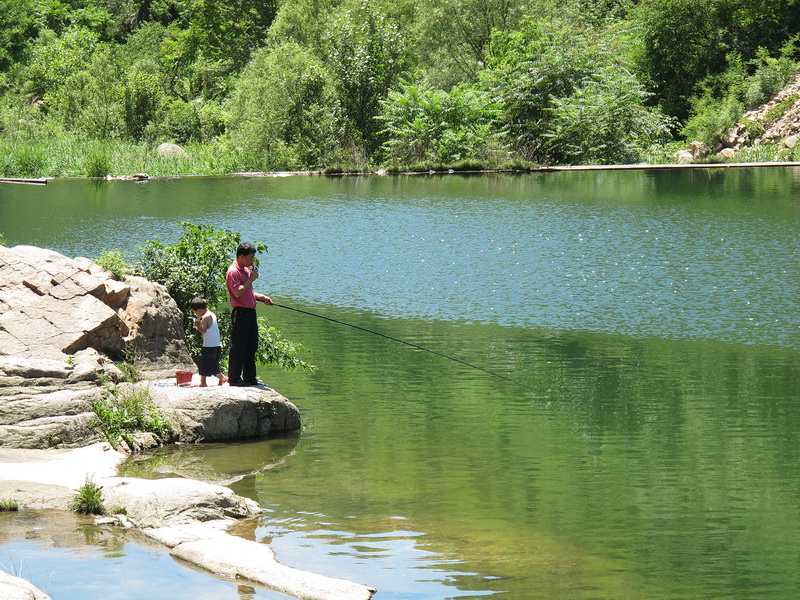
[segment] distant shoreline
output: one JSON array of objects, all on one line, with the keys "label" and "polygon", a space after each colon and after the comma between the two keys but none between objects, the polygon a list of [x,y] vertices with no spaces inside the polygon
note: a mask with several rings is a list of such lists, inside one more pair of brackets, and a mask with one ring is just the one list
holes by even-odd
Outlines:
[{"label": "distant shoreline", "polygon": [[[519,174],[576,171],[650,170],[755,168],[768,167],[800,167],[800,161],[767,162],[693,163],[642,164],[607,165],[573,165],[533,167],[526,169],[503,169],[463,170],[447,169],[423,171],[387,171],[382,169],[373,171],[327,173],[323,171],[279,171],[235,172],[224,174],[160,175],[155,176],[141,175],[110,177],[104,179],[108,181],[130,181],[145,182],[149,180],[209,177],[254,177],[273,178],[303,176],[321,176],[334,177],[355,176],[428,175],[467,174]],[[87,179],[98,179],[86,177],[42,177],[38,178],[0,178],[0,183],[44,185],[50,180]]]}]

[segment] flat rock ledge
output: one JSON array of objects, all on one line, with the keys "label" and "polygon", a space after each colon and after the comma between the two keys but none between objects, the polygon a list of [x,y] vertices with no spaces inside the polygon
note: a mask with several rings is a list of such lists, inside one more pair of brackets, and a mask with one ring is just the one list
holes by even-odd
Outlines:
[{"label": "flat rock ledge", "polygon": [[[224,580],[240,580],[294,597],[310,600],[369,600],[377,590],[353,582],[307,572],[280,564],[269,547],[253,540],[229,534],[227,530],[232,525],[261,515],[261,509],[255,501],[237,495],[227,487],[190,479],[175,478],[148,480],[115,476],[116,468],[127,457],[104,442],[72,450],[0,449],[0,497],[16,499],[22,508],[68,508],[75,490],[89,478],[102,487],[104,505],[108,510],[119,514],[96,518],[99,524],[124,527],[134,540],[138,537],[163,546],[176,558]],[[0,599],[48,600],[48,596],[23,579],[0,572]]]}]

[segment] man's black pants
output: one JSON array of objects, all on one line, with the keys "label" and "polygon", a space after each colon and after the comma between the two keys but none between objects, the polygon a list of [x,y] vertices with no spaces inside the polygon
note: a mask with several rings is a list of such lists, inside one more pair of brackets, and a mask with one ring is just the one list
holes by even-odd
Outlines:
[{"label": "man's black pants", "polygon": [[252,383],[256,382],[256,370],[255,357],[258,345],[258,330],[256,310],[237,307],[232,310],[231,343],[228,371],[229,385],[233,385],[241,381]]}]

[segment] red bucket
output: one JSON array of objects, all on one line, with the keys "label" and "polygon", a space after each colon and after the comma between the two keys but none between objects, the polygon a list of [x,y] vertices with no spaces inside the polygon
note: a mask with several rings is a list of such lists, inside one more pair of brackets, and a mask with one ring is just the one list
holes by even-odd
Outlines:
[{"label": "red bucket", "polygon": [[177,385],[182,385],[191,384],[193,373],[192,371],[184,371],[178,370],[180,371],[176,371],[176,381]]}]

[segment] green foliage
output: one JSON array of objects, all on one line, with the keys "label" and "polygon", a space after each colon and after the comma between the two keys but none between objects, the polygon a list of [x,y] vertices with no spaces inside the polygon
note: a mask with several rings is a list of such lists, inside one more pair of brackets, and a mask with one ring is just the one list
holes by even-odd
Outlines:
[{"label": "green foliage", "polygon": [[61,84],[48,91],[45,95],[45,104],[51,116],[65,129],[99,139],[106,139],[122,131],[124,127],[123,118],[124,112],[121,103],[121,89],[117,83],[122,77],[122,70],[119,65],[113,47],[108,45],[98,45],[87,61],[85,67],[67,75]]},{"label": "green foliage", "polygon": [[117,280],[123,281],[127,275],[132,270],[122,251],[118,250],[103,251],[99,256],[94,259],[94,262],[111,272]]},{"label": "green foliage", "polygon": [[90,59],[95,47],[99,40],[97,34],[84,27],[71,27],[59,35],[50,30],[43,30],[31,48],[31,56],[27,67],[28,87],[30,92],[36,96],[41,97],[63,85],[69,76],[83,69]]},{"label": "green foliage", "polygon": [[180,100],[172,101],[167,107],[161,127],[164,136],[178,143],[210,141],[221,135],[225,129],[225,117],[219,102],[199,99],[192,102],[187,102]]},{"label": "green foliage", "polygon": [[[775,55],[800,29],[800,12],[797,1],[777,2],[753,2],[749,0],[650,0],[640,3],[634,15],[639,28],[642,51],[639,56],[638,66],[666,113],[684,120],[692,107],[691,98],[701,94],[701,89],[708,78],[724,72],[728,66],[726,59],[731,53],[736,53],[748,60],[756,56],[761,46],[765,46],[768,53]],[[752,91],[751,101],[757,102],[760,93],[761,82]],[[771,73],[763,72],[763,83],[770,87]]]},{"label": "green foliage", "polygon": [[172,425],[160,412],[150,399],[149,391],[145,388],[128,385],[112,387],[110,397],[92,403],[92,408],[96,415],[97,419],[93,424],[102,430],[107,439],[112,445],[116,444],[119,436],[129,442],[131,433],[140,432],[150,432],[158,436],[163,440],[169,440],[172,434]]},{"label": "green foliage", "polygon": [[585,82],[568,97],[554,98],[547,129],[543,134],[547,153],[556,160],[570,164],[622,164],[640,162],[645,148],[668,139],[671,123],[664,115],[645,106],[648,95],[627,71],[606,67],[606,74]]},{"label": "green foliage", "polygon": [[382,132],[387,138],[383,146],[390,162],[405,164],[427,161],[431,162],[452,163],[467,158],[484,159],[494,152],[504,157],[502,139],[504,133],[500,124],[500,105],[494,101],[488,92],[462,86],[454,88],[449,92],[401,81],[398,90],[390,92],[387,99],[381,102],[381,114],[378,119],[384,122],[385,128]]},{"label": "green foliage", "polygon": [[425,9],[417,11],[419,21],[414,28],[414,41],[413,50],[420,53],[421,70],[424,74],[424,80],[435,86],[447,89],[457,84],[474,81],[483,64],[487,60],[492,33],[496,31],[504,32],[516,29],[530,4],[521,0],[465,0],[458,2],[447,0],[431,0]]},{"label": "green foliage", "polygon": [[34,31],[35,25],[33,18],[33,2],[29,0],[0,0],[0,71],[5,71],[21,59],[29,39],[35,37]]},{"label": "green foliage", "polygon": [[98,486],[94,481],[87,476],[84,485],[77,489],[72,501],[71,508],[77,513],[91,515],[101,515],[105,514],[105,509],[103,502],[102,486]]},{"label": "green foliage", "polygon": [[[330,172],[363,170],[385,158],[393,166],[406,161],[434,164],[473,160],[491,166],[505,160],[574,162],[632,160],[664,130],[660,110],[709,138],[717,137],[739,103],[748,110],[775,96],[797,69],[800,0],[773,2],[745,0],[385,0],[172,0],[96,2],[92,0],[0,0],[0,170],[4,176],[97,176],[101,170],[96,142],[142,142],[135,147],[103,146],[108,172],[166,174],[223,173],[248,170],[318,169]],[[165,141],[196,145],[190,161],[154,156],[148,146]],[[594,131],[585,124],[592,118],[603,126]]]},{"label": "green foliage", "polygon": [[294,370],[300,368],[313,371],[317,368],[300,358],[298,354],[308,352],[307,348],[300,344],[287,340],[277,328],[268,325],[268,321],[260,316],[258,320],[259,332],[259,344],[256,354],[256,360],[261,364],[274,364],[284,370]]},{"label": "green foliage", "polygon": [[726,131],[736,124],[737,121],[741,116],[745,106],[734,96],[729,96],[718,99],[710,95],[705,95],[695,102],[692,110],[693,114],[682,130],[682,135],[687,139],[700,141],[711,147],[720,142]]},{"label": "green foliage", "polygon": [[340,100],[346,116],[352,124],[356,137],[365,143],[370,152],[376,145],[375,134],[379,126],[374,117],[378,114],[379,104],[403,70],[405,59],[405,40],[398,27],[383,17],[370,0],[361,0],[357,5],[341,13],[333,23],[329,34],[330,54],[328,59],[338,82]]},{"label": "green foliage", "polygon": [[[188,304],[195,297],[205,298],[210,309],[217,314],[221,337],[223,357],[230,348],[230,315],[225,274],[240,241],[240,234],[207,226],[182,222],[183,233],[177,243],[165,245],[159,241],[150,241],[142,248],[138,268],[142,275],[165,286],[184,314],[184,329],[192,351],[195,356],[199,355],[202,340],[193,325],[194,317]],[[314,369],[297,355],[308,350],[302,346],[285,340],[277,329],[268,327],[267,322],[259,317],[259,347],[256,358],[263,364],[275,364],[285,369],[301,368]],[[262,242],[254,242],[258,252],[267,252],[267,246]]]},{"label": "green foliage", "polygon": [[47,156],[44,148],[40,145],[18,145],[14,144],[9,148],[9,152],[0,158],[0,168],[6,177],[34,178],[43,176],[47,163]]},{"label": "green foliage", "polygon": [[124,82],[122,95],[123,99],[125,125],[127,134],[134,140],[140,140],[144,138],[148,127],[159,119],[166,100],[162,89],[156,77],[145,73],[139,72],[133,74]]},{"label": "green foliage", "polygon": [[792,94],[773,107],[764,115],[763,122],[765,126],[767,126],[783,117],[785,113],[797,103],[800,98],[800,94]]},{"label": "green foliage", "polygon": [[601,37],[571,30],[546,31],[541,24],[527,20],[519,31],[496,33],[493,39],[492,55],[480,77],[502,104],[502,112],[517,156],[528,160],[564,162],[571,164],[626,162],[637,160],[640,149],[666,137],[671,123],[659,112],[646,106],[650,96],[621,60],[618,48],[627,39],[616,35]]},{"label": "green foliage", "polygon": [[[182,234],[178,241],[172,244],[165,244],[157,240],[148,241],[141,250],[138,265],[139,272],[149,280],[163,284],[186,316],[187,333],[192,325],[194,317],[189,310],[189,303],[195,297],[205,298],[211,305],[227,301],[227,289],[225,283],[225,272],[240,241],[240,234],[207,226],[181,222]],[[263,244],[256,244],[258,251],[266,251],[267,247]]]},{"label": "green foliage", "polygon": [[[793,40],[783,45],[780,58],[770,57],[762,47],[758,50],[756,58],[746,64],[738,53],[731,53],[726,57],[727,67],[723,72],[706,78],[701,84],[701,93],[691,100],[690,116],[682,129],[682,134],[688,139],[702,141],[710,146],[719,143],[727,131],[739,121],[745,109],[752,108],[770,98],[787,84],[798,67],[798,63],[790,57],[795,47]],[[776,106],[773,113],[766,115],[761,124],[745,120],[752,138],[763,134],[763,127],[780,117],[794,102],[789,101],[784,107]],[[748,66],[754,70],[753,75],[748,75]]]},{"label": "green foliage", "polygon": [[341,122],[332,77],[327,68],[307,50],[292,42],[260,50],[235,84],[228,107],[231,114],[230,131],[231,138],[243,157],[244,165],[249,170],[286,170],[319,165],[332,154],[341,138]]},{"label": "green foliage", "polygon": [[4,246],[5,244],[5,238],[4,234],[0,233],[0,246]]},{"label": "green foliage", "polygon": [[104,177],[111,172],[111,162],[108,156],[99,152],[92,152],[85,158],[84,162],[85,176],[91,178],[100,178]]},{"label": "green foliage", "polygon": [[748,80],[744,92],[744,103],[747,108],[751,109],[769,100],[784,88],[798,69],[798,61],[793,57],[797,52],[798,37],[794,36],[783,45],[778,56],[770,56],[767,50],[761,47],[757,50],[755,59],[750,62],[755,66],[755,71]]},{"label": "green foliage", "polygon": [[10,498],[0,499],[0,512],[11,512],[18,511],[19,507],[18,502]]},{"label": "green foliage", "polygon": [[744,119],[744,125],[749,137],[751,140],[760,137],[764,132],[764,127],[762,122],[750,119]]}]

